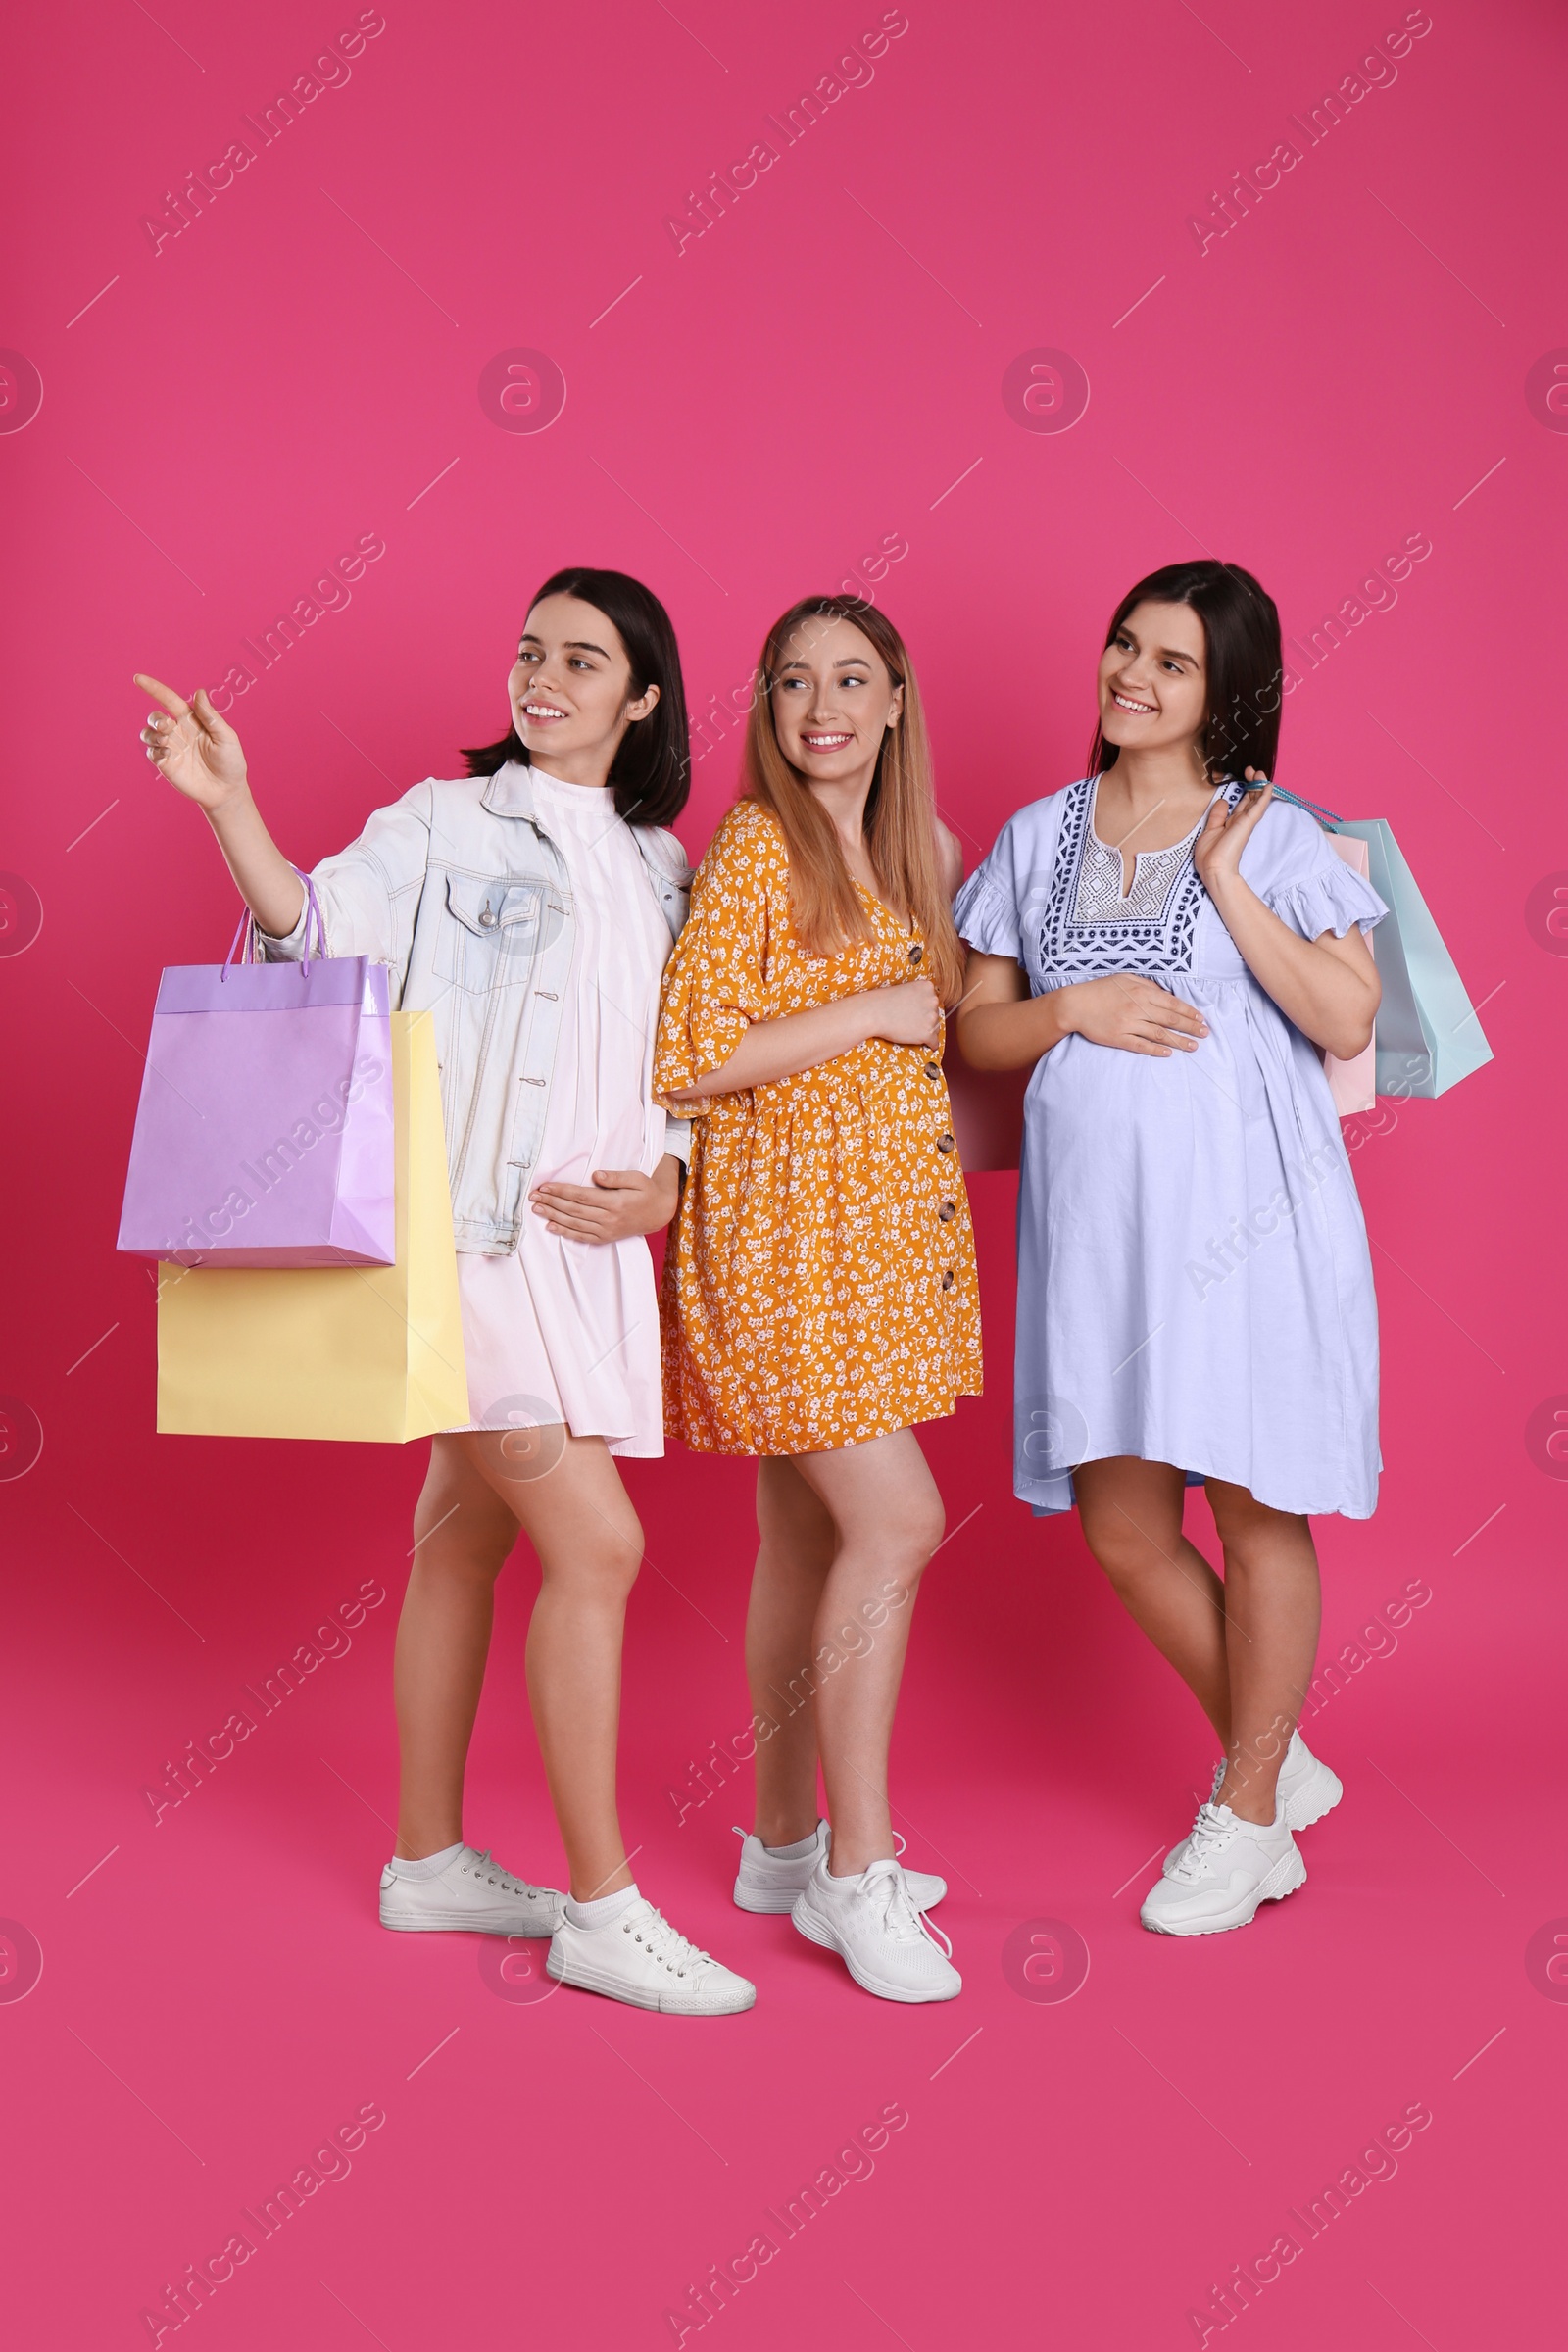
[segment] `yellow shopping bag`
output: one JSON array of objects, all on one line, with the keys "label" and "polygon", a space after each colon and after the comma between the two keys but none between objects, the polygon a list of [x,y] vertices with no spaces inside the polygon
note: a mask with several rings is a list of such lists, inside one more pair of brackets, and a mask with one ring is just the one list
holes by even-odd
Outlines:
[{"label": "yellow shopping bag", "polygon": [[432,1015],[421,1010],[391,1015],[395,1133],[396,1259],[392,1266],[246,1271],[160,1265],[158,1308],[158,1430],[163,1433],[403,1442],[467,1422],[469,1415],[446,1155]]}]

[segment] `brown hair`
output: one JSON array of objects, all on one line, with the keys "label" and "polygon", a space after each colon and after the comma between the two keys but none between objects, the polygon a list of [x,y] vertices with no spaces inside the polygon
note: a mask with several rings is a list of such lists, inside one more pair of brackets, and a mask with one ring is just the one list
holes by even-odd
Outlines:
[{"label": "brown hair", "polygon": [[[1275,604],[1252,574],[1234,564],[1195,559],[1162,567],[1136,583],[1117,605],[1103,643],[1108,648],[1135,608],[1144,601],[1187,605],[1197,612],[1205,637],[1207,684],[1204,721],[1197,747],[1209,780],[1242,779],[1249,766],[1270,779],[1276,774],[1284,670],[1279,616]],[[1108,770],[1118,760],[1118,746],[1107,744],[1097,722],[1087,772],[1091,777]]]},{"label": "brown hair", "polygon": [[[608,773],[615,810],[629,826],[670,827],[686,803],[690,786],[689,735],[681,664],[672,623],[662,603],[641,582],[616,570],[572,566],[555,572],[535,591],[527,612],[553,594],[578,598],[603,613],[619,635],[629,662],[633,699],[641,697],[650,685],[658,685],[661,697],[651,713],[626,729]],[[510,760],[527,765],[529,755],[512,725],[496,743],[464,750],[468,775],[492,775]]]},{"label": "brown hair", "polygon": [[939,867],[931,757],[921,703],[908,656],[900,634],[878,610],[848,594],[806,597],[783,614],[768,632],[760,659],[744,752],[743,794],[775,816],[784,833],[791,870],[792,916],[801,945],[809,956],[829,956],[871,935],[870,922],[829,818],[799,770],[784,757],[774,730],[771,697],[790,638],[802,622],[847,620],[864,636],[904,694],[903,714],[885,730],[862,822],[867,853],[884,901],[918,926],[927,948],[921,968],[946,1005],[961,994],[963,959]]}]

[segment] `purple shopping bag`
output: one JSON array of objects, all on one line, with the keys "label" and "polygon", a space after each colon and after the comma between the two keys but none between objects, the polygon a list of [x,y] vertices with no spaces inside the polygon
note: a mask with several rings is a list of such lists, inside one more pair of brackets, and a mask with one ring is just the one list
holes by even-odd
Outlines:
[{"label": "purple shopping bag", "polygon": [[[121,1250],[196,1265],[241,1269],[395,1263],[393,1108],[387,969],[364,957],[327,958],[314,889],[304,876],[308,895],[306,954],[300,963],[258,961],[254,928],[247,915],[222,966],[171,966],[162,974],[137,1113],[118,1246]],[[318,954],[309,953],[314,918]],[[234,960],[244,937],[247,959]]]}]

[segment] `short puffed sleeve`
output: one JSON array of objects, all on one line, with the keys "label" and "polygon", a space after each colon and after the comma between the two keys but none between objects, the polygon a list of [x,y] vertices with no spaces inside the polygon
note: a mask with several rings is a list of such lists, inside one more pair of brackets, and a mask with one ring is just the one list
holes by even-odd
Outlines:
[{"label": "short puffed sleeve", "polygon": [[1023,808],[1006,822],[991,852],[961,888],[955,903],[955,922],[961,938],[978,953],[1026,961],[1025,936],[1030,915],[1048,895],[1064,795],[1056,794]]},{"label": "short puffed sleeve", "polygon": [[1329,932],[1343,938],[1354,925],[1365,935],[1384,919],[1389,909],[1367,880],[1341,858],[1334,846],[1335,839],[1307,811],[1276,800],[1265,811],[1242,858],[1242,875],[1273,912],[1299,936],[1311,941]]},{"label": "short puffed sleeve", "polygon": [[[788,911],[788,857],[777,821],[753,803],[741,803],[724,817],[694,879],[689,915],[665,968],[651,1090],[658,1101],[681,1094],[725,1064],[752,1023],[768,1017],[768,946]],[[680,1107],[699,1116],[708,1104],[701,1102]]]}]

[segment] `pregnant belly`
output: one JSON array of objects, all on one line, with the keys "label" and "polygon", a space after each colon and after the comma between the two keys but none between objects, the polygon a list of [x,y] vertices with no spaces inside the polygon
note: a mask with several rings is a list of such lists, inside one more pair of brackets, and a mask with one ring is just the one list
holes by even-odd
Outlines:
[{"label": "pregnant belly", "polygon": [[590,1184],[594,1170],[634,1170],[647,1174],[657,1165],[662,1148],[663,1112],[652,1108],[627,1086],[613,1100],[602,1101],[590,1097],[574,1101],[565,1088],[552,1101],[530,1187],[540,1183]]},{"label": "pregnant belly", "polygon": [[1067,1236],[1154,1240],[1171,1246],[1194,1226],[1244,1208],[1254,1191],[1265,1200],[1278,1180],[1279,1160],[1259,1071],[1232,1051],[1233,1042],[1219,1025],[1191,1054],[1177,1050],[1167,1057],[1138,1054],[1071,1036],[1046,1055],[1032,1078],[1025,1104],[1027,1189],[1053,1228]]},{"label": "pregnant belly", "polygon": [[1100,1046],[1074,1034],[1053,1049],[1037,1066],[1026,1096],[1026,1118],[1054,1146],[1125,1143],[1134,1132],[1167,1128],[1173,1120],[1185,1126],[1193,1116],[1195,1089],[1207,1098],[1221,1074],[1218,1064],[1230,1060],[1212,1036],[1191,1054],[1176,1049],[1167,1058]]},{"label": "pregnant belly", "polygon": [[1194,1051],[1145,1056],[1071,1036],[1045,1057],[1031,1080],[1025,1111],[1028,1193],[1061,1240],[1090,1233],[1140,1240],[1178,1263],[1235,1217],[1278,1217],[1286,1200],[1313,1200],[1321,1216],[1338,1215],[1340,1190],[1354,1193],[1326,1087],[1311,1050],[1265,1001],[1215,988],[1203,1005],[1211,1030]]}]

